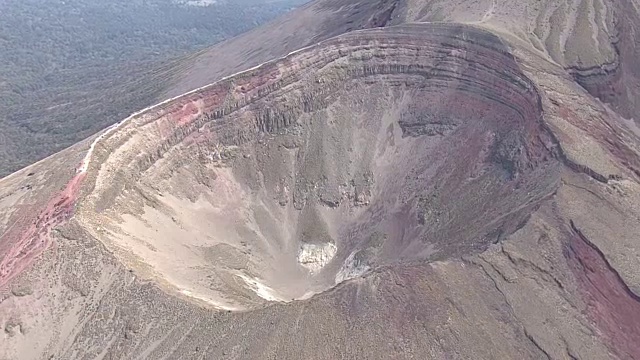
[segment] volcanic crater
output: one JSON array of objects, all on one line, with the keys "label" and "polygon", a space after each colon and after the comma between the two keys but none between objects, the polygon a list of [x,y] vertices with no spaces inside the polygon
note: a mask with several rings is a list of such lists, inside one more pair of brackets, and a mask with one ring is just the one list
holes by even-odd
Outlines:
[{"label": "volcanic crater", "polygon": [[0,358],[223,359],[416,359],[640,359],[640,273],[637,265],[640,258],[640,133],[633,109],[637,109],[638,4],[629,0],[522,1],[490,0],[316,0],[269,24],[185,59],[167,82],[163,102],[140,111],[91,138],[0,180],[0,352]]},{"label": "volcanic crater", "polygon": [[75,219],[134,270],[188,296],[218,308],[241,310],[263,305],[267,301],[288,301],[307,298],[383,265],[452,258],[479,252],[518,228],[540,201],[553,192],[559,180],[555,143],[541,125],[541,101],[533,83],[523,75],[506,45],[496,35],[464,25],[409,24],[390,28],[355,31],[318,44],[205,87],[131,117],[97,141],[88,166],[87,178]]}]

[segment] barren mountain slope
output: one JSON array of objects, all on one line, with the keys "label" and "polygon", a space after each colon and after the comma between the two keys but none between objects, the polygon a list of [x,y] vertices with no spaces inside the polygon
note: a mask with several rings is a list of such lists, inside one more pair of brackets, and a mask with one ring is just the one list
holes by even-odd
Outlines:
[{"label": "barren mountain slope", "polygon": [[[585,1],[559,11],[549,2],[533,2],[526,18],[518,19],[521,3],[494,1],[491,14],[476,19],[483,2],[414,2],[361,1],[367,8],[358,29],[398,22],[393,26],[327,35],[320,20],[308,24],[324,41],[286,55],[286,46],[272,50],[282,57],[138,112],[98,136],[1,180],[3,222],[0,271],[0,322],[4,330],[0,356],[7,358],[291,359],[380,358],[477,358],[630,359],[640,357],[640,272],[638,268],[640,221],[640,140],[634,122],[623,119],[635,98],[602,91],[610,85],[633,95],[635,59],[617,48],[633,52],[637,11],[632,3]],[[617,36],[605,31],[592,53],[578,51],[579,59],[593,69],[582,68],[570,52],[583,32],[570,22],[606,8],[593,29],[625,23]],[[546,27],[537,46],[527,31],[555,11],[557,25],[568,33],[561,48]],[[273,25],[246,37],[280,39],[290,30]],[[303,9],[349,9],[351,3],[316,2]],[[180,86],[193,87],[197,66],[207,67],[203,54]],[[230,71],[213,64],[202,74],[213,81]],[[392,9],[384,22],[378,25],[380,9]],[[253,65],[268,56],[266,51],[245,63]],[[600,64],[617,64],[599,75]]]}]

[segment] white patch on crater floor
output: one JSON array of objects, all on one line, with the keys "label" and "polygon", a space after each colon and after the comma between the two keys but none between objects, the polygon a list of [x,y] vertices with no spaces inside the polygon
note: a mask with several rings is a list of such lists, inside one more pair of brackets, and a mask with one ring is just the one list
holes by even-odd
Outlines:
[{"label": "white patch on crater floor", "polygon": [[360,261],[356,259],[357,251],[349,255],[340,269],[336,275],[335,283],[338,284],[344,281],[358,277],[364,275],[370,268],[367,264]]},{"label": "white patch on crater floor", "polygon": [[273,289],[266,285],[262,283],[256,279],[243,274],[238,274],[239,277],[244,280],[248,287],[253,291],[260,297],[268,301],[282,302],[286,302],[287,300],[278,295]]},{"label": "white patch on crater floor", "polygon": [[298,253],[297,259],[299,264],[306,268],[313,273],[317,272],[320,270],[331,261],[337,252],[337,248],[333,243],[313,244],[303,243]]}]

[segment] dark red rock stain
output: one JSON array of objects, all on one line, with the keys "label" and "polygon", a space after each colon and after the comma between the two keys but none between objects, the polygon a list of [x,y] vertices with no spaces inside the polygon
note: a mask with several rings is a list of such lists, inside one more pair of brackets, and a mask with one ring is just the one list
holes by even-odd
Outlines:
[{"label": "dark red rock stain", "polygon": [[200,110],[195,102],[191,101],[183,104],[181,108],[171,113],[172,119],[179,125],[184,125],[190,122],[195,118],[200,115]]},{"label": "dark red rock stain", "polygon": [[235,93],[245,95],[250,94],[252,95],[263,87],[270,85],[279,79],[281,75],[281,73],[277,67],[265,67],[254,70],[248,75],[242,75],[235,79],[234,80],[234,86]]},{"label": "dark red rock stain", "polygon": [[572,233],[565,251],[565,256],[578,284],[579,291],[586,304],[586,314],[595,324],[609,344],[613,352],[623,359],[640,359],[640,298],[630,290],[618,273],[608,262],[601,251],[585,237],[572,221],[571,223]]},{"label": "dark red rock stain", "polygon": [[63,190],[51,198],[35,217],[30,226],[12,228],[3,235],[3,242],[14,244],[8,250],[0,263],[0,288],[4,287],[8,282],[33,262],[33,260],[51,245],[52,241],[51,230],[68,220],[72,214],[77,198],[77,193],[87,173],[77,173],[67,184]]}]

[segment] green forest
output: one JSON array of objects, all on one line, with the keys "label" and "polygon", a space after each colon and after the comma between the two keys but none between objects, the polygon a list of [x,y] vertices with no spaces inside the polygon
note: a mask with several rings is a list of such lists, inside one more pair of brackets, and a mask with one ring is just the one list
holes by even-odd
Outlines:
[{"label": "green forest", "polygon": [[185,65],[194,52],[257,26],[305,2],[301,0],[262,1],[258,0],[216,1],[202,7],[203,1],[141,0],[0,0],[0,177],[8,174],[87,137],[133,112],[154,102],[170,81],[171,77]]}]

